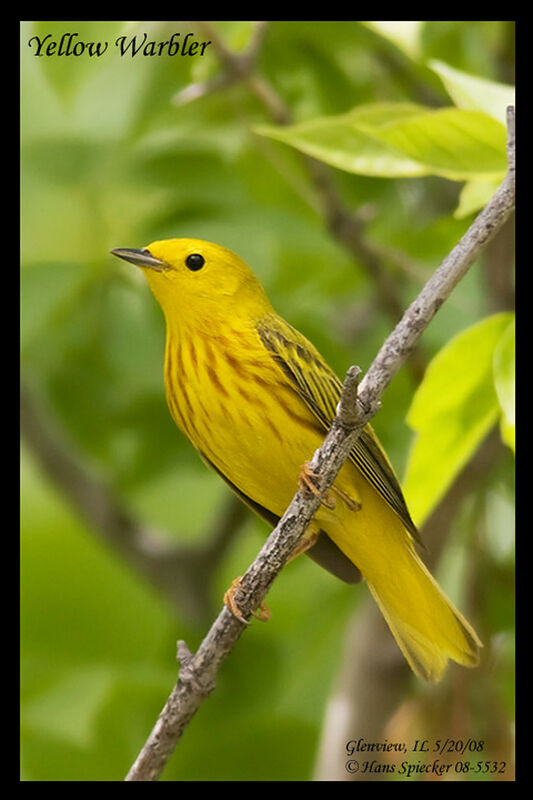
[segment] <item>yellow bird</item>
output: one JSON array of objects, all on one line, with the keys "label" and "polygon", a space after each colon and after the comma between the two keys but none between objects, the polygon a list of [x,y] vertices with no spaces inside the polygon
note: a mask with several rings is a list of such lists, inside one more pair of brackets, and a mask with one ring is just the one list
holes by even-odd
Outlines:
[{"label": "yellow bird", "polygon": [[[182,238],[154,242],[143,249],[116,249],[111,252],[141,268],[166,317],[165,387],[168,404],[175,422],[205,460],[253,510],[274,526],[292,499],[298,482],[313,490],[312,473],[303,466],[321,444],[335,416],[343,385],[313,345],[275,312],[257,278],[243,260],[223,246],[195,239]],[[449,658],[469,667],[478,664],[481,642],[471,626],[442,591],[415,551],[416,531],[392,467],[371,426],[367,425],[297,548],[347,583],[356,583],[363,576],[408,663],[417,675],[432,682],[440,679]],[[238,617],[230,592],[226,602]]]}]

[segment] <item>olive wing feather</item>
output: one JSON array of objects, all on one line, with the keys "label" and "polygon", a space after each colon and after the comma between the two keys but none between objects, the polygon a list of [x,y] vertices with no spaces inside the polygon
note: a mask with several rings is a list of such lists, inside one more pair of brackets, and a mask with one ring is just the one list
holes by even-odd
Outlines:
[{"label": "olive wing feather", "polygon": [[[293,327],[276,315],[267,315],[257,324],[257,331],[263,344],[291,382],[301,398],[327,431],[333,422],[342,391],[342,383],[309,341]],[[356,442],[349,456],[352,462],[397,514],[413,537],[420,543],[419,534],[411,518],[400,487],[392,467],[371,426],[367,425]]]}]

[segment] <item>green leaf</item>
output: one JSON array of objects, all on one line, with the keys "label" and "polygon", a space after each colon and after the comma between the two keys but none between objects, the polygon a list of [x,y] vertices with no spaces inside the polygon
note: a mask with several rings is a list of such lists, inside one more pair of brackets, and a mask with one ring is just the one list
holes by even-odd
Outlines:
[{"label": "green leaf", "polygon": [[493,367],[495,349],[513,317],[510,313],[501,313],[483,320],[454,337],[437,355],[430,364],[422,382],[413,399],[407,418],[408,423],[417,433],[407,468],[404,489],[414,520],[419,525],[426,519],[460,470],[497,420],[500,408],[494,384]]},{"label": "green leaf", "polygon": [[502,438],[505,442],[514,452],[515,448],[515,320],[513,319],[501,337],[495,349],[493,366],[494,370],[494,380],[497,396],[502,412],[502,419],[501,424]]},{"label": "green leaf", "polygon": [[316,119],[290,126],[257,126],[255,131],[288,144],[305,153],[334,166],[349,172],[380,177],[413,177],[432,174],[458,181],[480,179],[487,180],[502,179],[506,169],[506,134],[505,127],[483,112],[449,108],[435,110],[407,103],[377,103],[358,107],[343,115]]},{"label": "green leaf", "polygon": [[[484,112],[505,125],[506,121],[506,107],[515,104],[515,94],[514,87],[475,76],[454,68],[438,60],[432,60],[429,64],[430,68],[440,77],[449,95],[458,107],[471,111],[480,111]],[[463,187],[458,206],[453,215],[457,218],[463,218],[481,209],[490,199],[497,188],[499,181],[494,179],[480,179],[470,181]]]},{"label": "green leaf", "polygon": [[[375,176],[405,176],[412,177],[425,174],[423,168],[413,159],[404,157],[401,153],[377,140],[369,131],[380,124],[397,119],[405,119],[419,113],[419,107],[412,104],[375,104],[357,108],[344,115],[319,118],[290,126],[255,126],[255,132],[286,143],[307,154],[345,171]],[[360,127],[366,123],[367,129]]]},{"label": "green leaf", "polygon": [[467,182],[463,187],[460,194],[458,205],[454,212],[455,219],[462,219],[469,215],[478,211],[486,205],[498,188],[500,180],[476,180]]},{"label": "green leaf", "polygon": [[472,75],[452,67],[438,60],[431,60],[428,65],[441,79],[448,93],[456,105],[462,109],[482,111],[505,125],[506,121],[506,107],[515,104],[515,91],[513,86],[492,81]]}]

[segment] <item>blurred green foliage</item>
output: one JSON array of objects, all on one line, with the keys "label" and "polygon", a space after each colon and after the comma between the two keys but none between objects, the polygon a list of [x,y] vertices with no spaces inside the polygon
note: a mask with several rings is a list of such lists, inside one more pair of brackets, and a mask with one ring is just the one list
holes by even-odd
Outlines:
[{"label": "blurred green foliage", "polygon": [[[507,393],[507,380],[514,367],[514,352],[509,357],[495,360],[495,354],[506,352],[502,347],[508,339],[508,328],[514,329],[513,315],[507,311],[488,317],[454,337],[431,362],[414,396],[407,418],[408,423],[417,434],[410,456],[404,483],[405,494],[414,520],[419,527],[440,499],[454,478],[502,414],[502,406],[498,399],[497,386],[502,385],[500,394],[506,397],[514,392],[512,388]],[[504,403],[509,409],[515,405],[512,398]]]},{"label": "blurred green foliage", "polygon": [[[194,29],[193,23],[30,22],[21,24],[21,359],[28,386],[92,471],[101,476],[128,510],[175,541],[192,543],[203,537],[227,490],[200,462],[173,424],[165,404],[162,371],[164,332],[162,315],[139,274],[108,256],[111,247],[142,247],[155,239],[186,235],[215,241],[236,251],[256,270],[277,310],[315,343],[340,376],[354,362],[366,369],[392,324],[377,302],[367,274],[329,233],[317,210],[321,204],[297,150],[255,132],[272,122],[243,82],[184,104],[172,100],[190,85],[216,78],[221,67],[211,47],[204,57],[121,57],[111,43],[120,35],[147,34],[158,41]],[[91,532],[35,462],[30,449],[22,448],[22,775],[25,780],[122,780],[152,726],[175,679],[175,640],[184,637],[192,649],[206,632],[163,598]],[[364,591],[344,586],[304,558],[288,566],[268,595],[274,618],[266,627],[254,623],[222,670],[217,689],[192,722],[163,779],[311,779],[326,704],[340,659],[346,622]],[[512,22],[424,22],[386,30],[378,24],[323,22],[274,22],[269,26],[257,65],[291,110],[297,128],[374,103],[450,107],[472,93],[468,79],[512,83],[514,51]],[[459,551],[466,564],[475,556],[479,571],[467,597],[490,656],[471,709],[476,729],[512,725],[513,461],[510,453],[464,508],[458,521],[458,535],[440,567],[444,584],[452,587],[458,561],[448,554]],[[471,219],[454,213],[462,200],[463,216],[482,204],[491,190],[483,186],[465,199],[460,184],[440,177],[382,178],[331,170],[347,208],[367,208],[366,237],[403,254],[414,267],[398,280],[399,301],[406,305],[442,257],[452,248]],[[444,305],[423,339],[428,360],[469,325],[482,324],[493,306],[484,271],[478,264]],[[387,392],[375,426],[399,474],[404,474],[413,436],[405,422],[415,386],[404,369]],[[267,530],[261,521],[250,521],[221,564],[210,592],[215,610],[226,587],[252,560]],[[509,334],[494,354],[495,389],[506,443],[511,444],[514,338]],[[33,35],[56,39],[75,30],[84,41],[110,41],[103,57],[36,57],[28,42]],[[217,23],[219,34],[233,51],[244,52],[253,33],[251,22]],[[487,171],[506,162],[501,147]]]}]

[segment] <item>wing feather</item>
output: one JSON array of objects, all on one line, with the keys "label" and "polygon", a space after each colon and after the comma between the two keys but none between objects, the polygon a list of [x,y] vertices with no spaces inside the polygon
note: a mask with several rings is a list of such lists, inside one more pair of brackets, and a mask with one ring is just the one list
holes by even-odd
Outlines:
[{"label": "wing feather", "polygon": [[[294,386],[301,398],[327,431],[336,415],[336,409],[342,393],[342,383],[309,341],[295,329],[279,317],[271,314],[263,318],[257,325],[257,331],[263,344]],[[419,534],[411,518],[400,487],[392,467],[371,426],[367,424],[348,457],[352,462],[401,519],[408,531],[420,543]]]}]

